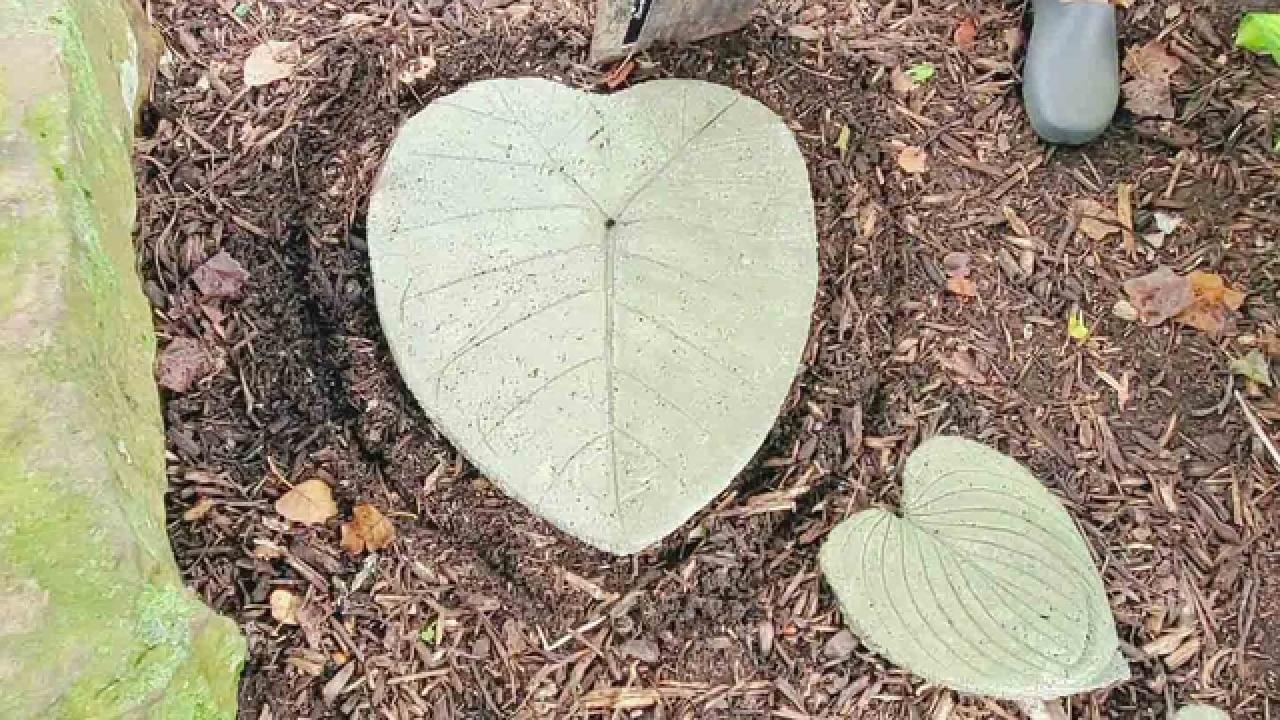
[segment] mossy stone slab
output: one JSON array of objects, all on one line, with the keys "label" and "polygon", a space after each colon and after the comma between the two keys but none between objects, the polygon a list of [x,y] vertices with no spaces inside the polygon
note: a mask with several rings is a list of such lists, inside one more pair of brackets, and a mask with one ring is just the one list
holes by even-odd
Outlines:
[{"label": "mossy stone slab", "polygon": [[244,643],[232,623],[213,614],[183,587],[165,533],[163,431],[152,371],[154,344],[149,308],[136,275],[132,237],[135,203],[130,154],[134,115],[156,42],[130,0],[8,0],[0,5],[0,686],[0,717],[7,719],[233,718]]}]

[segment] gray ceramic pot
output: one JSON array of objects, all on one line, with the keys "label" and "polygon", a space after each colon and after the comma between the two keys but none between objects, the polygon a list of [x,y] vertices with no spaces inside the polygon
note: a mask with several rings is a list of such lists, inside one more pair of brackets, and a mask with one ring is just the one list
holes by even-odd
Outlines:
[{"label": "gray ceramic pot", "polygon": [[1045,141],[1056,144],[1077,145],[1087,143],[1100,135],[1110,122],[1117,106],[1119,95],[1119,70],[1115,11],[1111,5],[1090,0],[1033,0],[1033,23],[1024,71],[1024,100],[1033,129]]}]

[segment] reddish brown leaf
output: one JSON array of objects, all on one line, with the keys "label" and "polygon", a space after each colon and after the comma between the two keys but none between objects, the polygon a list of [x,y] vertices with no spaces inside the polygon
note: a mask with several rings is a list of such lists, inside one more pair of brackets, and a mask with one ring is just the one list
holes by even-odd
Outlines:
[{"label": "reddish brown leaf", "polygon": [[624,62],[619,64],[612,69],[604,76],[603,81],[604,85],[610,90],[616,90],[627,82],[636,67],[636,61],[628,59]]},{"label": "reddish brown leaf", "polygon": [[157,359],[157,381],[160,386],[178,393],[187,392],[194,384],[214,371],[216,366],[212,358],[198,341],[190,338],[174,338]]},{"label": "reddish brown leaf", "polygon": [[1177,321],[1201,330],[1213,338],[1219,338],[1226,330],[1232,318],[1232,314],[1243,304],[1244,294],[1227,286],[1222,277],[1214,273],[1195,271],[1188,276],[1195,301],[1176,317]]},{"label": "reddish brown leaf", "polygon": [[971,16],[966,16],[958,23],[953,34],[953,41],[955,45],[961,48],[968,48],[973,46],[976,41],[978,33],[978,29],[976,19]]},{"label": "reddish brown leaf", "polygon": [[1130,79],[1122,86],[1126,107],[1138,116],[1172,118],[1175,114],[1171,88],[1171,79],[1181,65],[1181,61],[1168,53],[1160,42],[1154,41],[1128,51],[1124,63],[1124,68],[1130,75]]},{"label": "reddish brown leaf", "polygon": [[375,551],[387,547],[395,539],[395,528],[374,505],[361,504],[354,507],[352,522],[342,524],[340,546],[350,554],[357,555],[365,551]]},{"label": "reddish brown leaf", "polygon": [[1188,278],[1177,274],[1167,267],[1161,266],[1152,273],[1126,282],[1124,288],[1139,319],[1144,324],[1150,326],[1158,325],[1175,316],[1191,305],[1194,300],[1191,283]]},{"label": "reddish brown leaf", "polygon": [[207,297],[237,297],[249,275],[237,261],[224,251],[220,251],[198,268],[192,275],[192,280],[201,294]]}]

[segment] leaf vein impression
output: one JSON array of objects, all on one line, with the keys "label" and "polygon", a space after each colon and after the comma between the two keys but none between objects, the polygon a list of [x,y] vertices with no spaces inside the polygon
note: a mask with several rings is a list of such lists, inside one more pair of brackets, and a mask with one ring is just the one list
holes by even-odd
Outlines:
[{"label": "leaf vein impression", "polygon": [[[506,272],[523,266],[530,263],[553,258],[590,248],[596,248],[596,244],[581,244],[570,247],[543,252],[501,265],[470,273],[433,286],[428,288],[413,291],[411,298],[417,300],[423,298],[434,293],[457,285],[466,282],[476,280],[492,274]],[[406,286],[406,293],[411,285]]]},{"label": "leaf vein impression", "polygon": [[652,315],[629,304],[618,300],[616,306],[624,309],[642,319],[648,321],[685,346],[696,352],[722,369],[740,379],[746,379],[740,371],[692,341],[665,323],[660,321]]},{"label": "leaf vein impression", "polygon": [[561,297],[556,300],[524,314],[504,325],[498,329],[480,338],[471,340],[455,352],[441,367],[437,375],[435,389],[435,396],[439,397],[443,380],[452,366],[463,357],[481,346],[532,319],[544,313],[578,298],[594,292],[595,288],[586,288]]}]

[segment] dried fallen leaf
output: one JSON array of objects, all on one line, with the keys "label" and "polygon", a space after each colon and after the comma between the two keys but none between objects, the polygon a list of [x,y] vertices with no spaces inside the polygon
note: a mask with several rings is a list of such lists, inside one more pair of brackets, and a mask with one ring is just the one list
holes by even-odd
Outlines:
[{"label": "dried fallen leaf", "polygon": [[375,551],[387,547],[395,539],[395,530],[393,525],[374,505],[361,504],[354,507],[352,522],[342,524],[340,546],[351,555],[357,555],[365,551]]},{"label": "dried fallen leaf", "polygon": [[1232,361],[1230,368],[1231,372],[1268,387],[1273,387],[1270,373],[1270,364],[1266,356],[1259,350],[1255,348],[1245,355]]},{"label": "dried fallen leaf", "polygon": [[970,278],[955,276],[947,279],[946,286],[949,291],[958,295],[970,297],[977,297],[979,293],[977,286]]},{"label": "dried fallen leaf", "polygon": [[261,87],[292,76],[301,58],[301,50],[298,42],[268,41],[257,46],[253,49],[244,64],[243,75],[245,85],[249,87]]},{"label": "dried fallen leaf", "polygon": [[1078,220],[1078,229],[1087,236],[1095,241],[1101,241],[1110,235],[1120,233],[1122,229],[1119,216],[1093,199],[1078,199],[1074,204],[1073,211]]},{"label": "dried fallen leaf", "polygon": [[915,82],[903,71],[901,67],[895,66],[890,73],[890,80],[891,88],[895,96],[902,98],[906,98],[917,86]]},{"label": "dried fallen leaf", "polygon": [[238,296],[249,275],[237,261],[225,251],[220,251],[197,269],[190,278],[203,296],[214,298]]},{"label": "dried fallen leaf", "polygon": [[625,84],[637,66],[636,61],[629,59],[611,69],[603,78],[603,84],[610,90],[616,90]]},{"label": "dried fallen leaf", "polygon": [[1181,61],[1168,53],[1159,41],[1153,41],[1143,46],[1131,49],[1126,56],[1123,67],[1131,76],[1122,86],[1126,107],[1137,116],[1171,118],[1175,115],[1170,79],[1181,65]]},{"label": "dried fallen leaf", "polygon": [[811,26],[797,24],[789,27],[788,32],[791,37],[799,39],[803,41],[815,41],[821,39],[823,35],[822,31]]},{"label": "dried fallen leaf", "polygon": [[1154,271],[1146,275],[1125,282],[1124,287],[1139,320],[1144,324],[1150,326],[1158,325],[1174,317],[1191,305],[1195,300],[1190,280],[1186,277],[1178,275],[1166,266],[1160,266]]},{"label": "dried fallen leaf", "polygon": [[199,341],[189,338],[180,338],[171,341],[160,355],[157,362],[157,381],[160,386],[177,393],[185,393],[197,382],[213,372],[216,366],[212,358]]},{"label": "dried fallen leaf", "polygon": [[437,66],[437,60],[432,56],[421,56],[414,59],[408,63],[403,71],[399,74],[398,78],[401,83],[407,85],[413,85],[429,77],[435,73]]},{"label": "dried fallen leaf", "polygon": [[1199,271],[1194,271],[1188,277],[1194,298],[1193,303],[1175,317],[1177,321],[1198,329],[1215,339],[1219,338],[1226,330],[1233,312],[1243,304],[1244,294],[1227,286],[1222,277],[1214,273]]},{"label": "dried fallen leaf", "polygon": [[339,21],[339,26],[343,28],[348,28],[368,24],[373,22],[375,18],[369,15],[362,13],[357,13],[353,12],[344,14]]},{"label": "dried fallen leaf", "polygon": [[336,700],[346,689],[353,675],[357,665],[354,661],[350,661],[337,671],[333,677],[325,684],[321,690],[322,696],[326,704],[332,706]]},{"label": "dried fallen leaf", "polygon": [[278,622],[285,625],[298,625],[297,611],[301,601],[297,595],[285,589],[274,589],[269,596],[269,604],[272,617]]},{"label": "dried fallen leaf", "polygon": [[1136,242],[1134,232],[1132,195],[1133,191],[1133,185],[1126,183],[1120,183],[1117,187],[1117,217],[1121,226],[1126,251],[1132,255],[1136,250]]},{"label": "dried fallen leaf", "polygon": [[897,160],[898,165],[905,171],[912,174],[922,174],[928,171],[928,156],[926,151],[922,148],[914,146],[906,146],[899,154]]},{"label": "dried fallen leaf", "polygon": [[1270,358],[1280,358],[1280,333],[1273,331],[1266,331],[1258,340],[1259,345]]},{"label": "dried fallen leaf", "polygon": [[1015,235],[1025,238],[1030,237],[1031,233],[1030,229],[1026,222],[1021,219],[1011,207],[1007,206],[1002,206],[1002,213]]},{"label": "dried fallen leaf", "polygon": [[1127,300],[1121,299],[1116,301],[1112,310],[1112,314],[1116,317],[1131,322],[1139,321],[1139,315],[1137,309]]},{"label": "dried fallen leaf", "polygon": [[210,498],[201,496],[194,505],[183,513],[183,518],[185,521],[192,522],[203,518],[214,507],[214,503]]},{"label": "dried fallen leaf", "polygon": [[317,478],[302,482],[275,501],[275,508],[277,513],[289,520],[305,524],[313,524],[322,523],[337,514],[337,507],[328,484],[323,480]]},{"label": "dried fallen leaf", "polygon": [[961,48],[968,48],[973,46],[976,40],[978,32],[977,22],[973,16],[966,16],[959,21],[953,34],[953,41],[955,45]]}]

